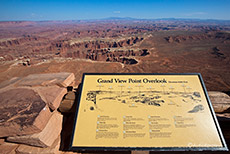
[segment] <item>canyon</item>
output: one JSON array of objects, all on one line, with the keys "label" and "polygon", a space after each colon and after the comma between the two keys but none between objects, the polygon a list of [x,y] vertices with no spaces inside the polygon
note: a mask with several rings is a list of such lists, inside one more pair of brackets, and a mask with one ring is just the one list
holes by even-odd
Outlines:
[{"label": "canyon", "polygon": [[[228,146],[230,145],[229,125],[230,85],[230,21],[173,19],[151,20],[140,20],[136,19],[128,20],[105,19],[101,20],[51,21],[18,21],[0,22],[0,98],[2,115],[0,115],[1,119],[0,144],[0,153],[63,153],[72,153],[74,152],[68,151],[74,119],[78,103],[77,101],[83,73],[200,73],[203,78],[219,122]],[[121,84],[126,82],[137,83],[141,83],[141,80],[118,80],[115,78],[110,80],[99,78],[97,82],[100,84],[105,83],[117,82]],[[165,79],[153,79],[151,80],[146,78],[142,82],[155,83],[166,83]],[[136,153],[137,151],[127,152],[128,153]]]},{"label": "canyon", "polygon": [[140,20],[136,19],[130,20],[121,20],[110,19],[106,20],[90,20],[86,21],[82,20],[70,21],[20,21],[0,22],[0,83],[13,77],[21,77],[35,73],[47,73],[67,71],[73,73],[76,77],[76,83],[79,84],[83,72],[121,72],[150,73],[178,73],[197,72],[202,74],[208,90],[215,90],[229,92],[230,86],[230,82],[229,78],[230,74],[230,22],[226,21],[186,20]]}]

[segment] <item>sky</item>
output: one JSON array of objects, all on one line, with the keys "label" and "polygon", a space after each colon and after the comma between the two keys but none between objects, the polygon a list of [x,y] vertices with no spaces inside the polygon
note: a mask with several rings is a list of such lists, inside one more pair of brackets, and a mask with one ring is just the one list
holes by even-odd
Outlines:
[{"label": "sky", "polygon": [[211,19],[230,20],[230,0],[0,0],[0,21],[8,21],[27,20],[31,21],[54,20],[77,20],[100,19],[112,17],[127,17],[145,19],[172,18],[180,18],[203,19]]}]

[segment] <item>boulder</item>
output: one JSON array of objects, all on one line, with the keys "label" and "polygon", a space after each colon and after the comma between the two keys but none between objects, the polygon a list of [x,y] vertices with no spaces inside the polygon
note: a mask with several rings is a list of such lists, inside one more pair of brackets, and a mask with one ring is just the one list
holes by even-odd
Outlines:
[{"label": "boulder", "polygon": [[55,111],[52,115],[52,116],[49,121],[45,127],[41,132],[30,135],[18,136],[13,137],[9,137],[8,136],[7,141],[12,142],[21,143],[34,146],[46,148],[46,147],[50,147],[54,142],[60,134],[62,129],[62,116],[60,113],[56,112]]},{"label": "boulder", "polygon": [[71,100],[75,100],[76,95],[74,91],[70,91],[66,94],[65,99]]},{"label": "boulder", "polygon": [[59,111],[63,112],[64,113],[69,112],[73,112],[74,110],[74,104],[76,100],[75,101],[76,97],[76,92],[74,91],[69,91],[65,96],[61,103],[59,107]]},{"label": "boulder", "polygon": [[208,94],[211,101],[213,107],[216,113],[228,112],[229,114],[230,110],[230,97],[226,94],[222,92],[214,91],[209,91]]},{"label": "boulder", "polygon": [[73,112],[73,107],[75,102],[73,101],[75,100],[68,100],[66,99],[62,101],[58,109],[59,109],[60,112],[64,113],[69,112]]},{"label": "boulder", "polygon": [[37,92],[31,89],[23,88],[16,88],[14,89],[9,89],[4,91],[0,91],[0,126],[0,137],[14,136],[19,135],[23,135],[36,133],[41,131],[46,125],[49,119],[50,119],[51,113],[47,105]]}]

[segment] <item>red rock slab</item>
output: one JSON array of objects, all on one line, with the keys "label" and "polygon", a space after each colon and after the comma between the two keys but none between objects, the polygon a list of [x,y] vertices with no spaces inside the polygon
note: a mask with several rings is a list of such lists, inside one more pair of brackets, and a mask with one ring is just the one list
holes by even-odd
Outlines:
[{"label": "red rock slab", "polygon": [[0,145],[4,144],[5,143],[5,139],[3,138],[1,138],[0,141]]},{"label": "red rock slab", "polygon": [[37,147],[26,145],[20,145],[16,150],[17,153],[24,154],[57,154],[61,152],[59,152],[60,142],[60,136],[59,136],[50,147],[44,148]]},{"label": "red rock slab", "polygon": [[36,90],[40,95],[42,98],[48,105],[52,110],[56,110],[59,106],[64,96],[67,92],[67,90],[68,89],[57,86],[50,86],[46,87],[40,87],[36,88]]},{"label": "red rock slab", "polygon": [[20,77],[14,77],[9,80],[7,80],[5,81],[0,83],[0,88],[3,88],[9,85],[11,85],[15,83],[21,79]]},{"label": "red rock slab", "polygon": [[0,137],[6,137],[10,136],[23,135],[37,133],[41,131],[46,125],[51,116],[51,112],[46,104],[39,95],[38,93],[31,89],[21,88],[14,88],[16,89],[11,89],[3,91],[0,91],[0,126]]},{"label": "red rock slab", "polygon": [[14,154],[16,149],[19,145],[18,144],[10,143],[6,143],[1,145],[0,146],[0,153],[3,154]]},{"label": "red rock slab", "polygon": [[45,127],[41,132],[30,135],[28,135],[9,137],[8,136],[7,141],[12,142],[20,143],[29,145],[34,146],[46,148],[46,147],[50,147],[54,142],[60,134],[62,129],[62,116],[60,113],[56,112],[54,112],[51,117],[49,121]]},{"label": "red rock slab", "polygon": [[63,82],[59,82],[59,84],[62,84],[60,85],[66,87],[71,85],[72,86],[73,86],[72,83],[75,83],[75,77],[73,73],[69,74],[69,75]]},{"label": "red rock slab", "polygon": [[61,72],[63,73],[56,73],[38,74],[34,74],[28,75],[28,76],[23,78],[16,83],[16,85],[17,87],[24,86],[36,87],[37,86],[46,86],[57,85],[62,87],[66,87],[70,85],[75,79],[75,77],[73,73]]}]

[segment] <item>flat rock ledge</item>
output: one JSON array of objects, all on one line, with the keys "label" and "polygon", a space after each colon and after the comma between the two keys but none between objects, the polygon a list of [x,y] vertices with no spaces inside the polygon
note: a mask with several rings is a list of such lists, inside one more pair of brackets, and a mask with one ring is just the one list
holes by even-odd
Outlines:
[{"label": "flat rock ledge", "polygon": [[41,132],[45,127],[51,117],[53,111],[54,111],[58,108],[63,97],[67,92],[67,87],[73,85],[75,78],[73,73],[68,73],[64,72],[64,73],[35,74],[34,74],[21,78],[17,77],[7,81],[0,84],[0,137],[5,137],[23,135],[27,135]]}]

